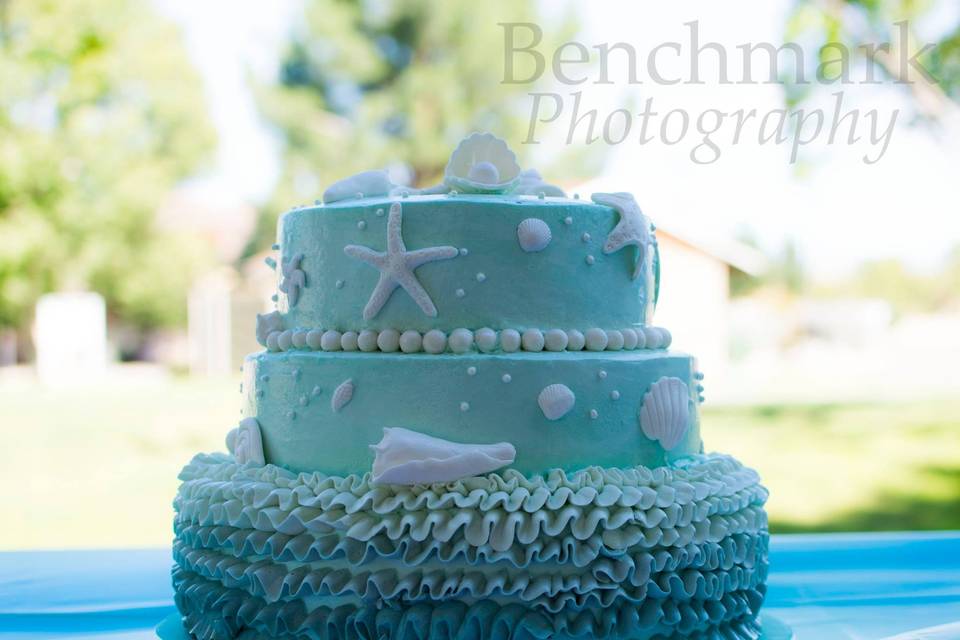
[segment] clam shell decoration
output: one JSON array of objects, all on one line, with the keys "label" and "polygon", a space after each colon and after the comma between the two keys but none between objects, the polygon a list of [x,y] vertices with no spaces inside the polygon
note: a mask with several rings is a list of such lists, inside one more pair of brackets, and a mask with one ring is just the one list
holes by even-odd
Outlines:
[{"label": "clam shell decoration", "polygon": [[352,379],[347,379],[336,388],[331,397],[331,407],[334,412],[338,412],[351,401],[354,390],[354,385]]},{"label": "clam shell decoration", "polygon": [[687,385],[677,377],[660,377],[650,388],[644,396],[639,414],[640,425],[645,436],[660,443],[664,450],[669,451],[677,446],[687,431],[688,427],[690,395]]},{"label": "clam shell decoration", "polygon": [[553,384],[544,388],[540,393],[538,397],[538,403],[544,415],[547,419],[552,421],[560,419],[572,409],[575,403],[575,395],[565,384]]},{"label": "clam shell decoration", "polygon": [[448,482],[488,473],[512,463],[517,452],[511,444],[504,442],[493,444],[461,444],[430,436],[403,428],[384,428],[383,437],[379,443],[370,447],[375,454],[371,480],[375,483],[409,485]]},{"label": "clam shell decoration", "polygon": [[518,241],[524,252],[539,252],[546,248],[549,244],[552,237],[550,229],[546,222],[538,218],[527,218],[520,223],[517,228]]},{"label": "clam shell decoration", "polygon": [[241,421],[237,427],[233,429],[227,434],[226,441],[227,448],[239,464],[254,463],[258,465],[265,465],[265,461],[259,424],[255,418],[249,417]]},{"label": "clam shell decoration", "polygon": [[267,346],[267,338],[270,333],[284,330],[281,314],[277,311],[264,314],[258,314],[256,317],[256,338],[259,344],[265,347]]},{"label": "clam shell decoration", "polygon": [[492,194],[509,192],[519,181],[521,171],[514,154],[504,141],[488,133],[474,133],[460,142],[452,154],[445,169],[444,183],[448,188],[465,193],[483,193]]},{"label": "clam shell decoration", "polygon": [[386,170],[373,170],[359,173],[341,180],[330,186],[323,194],[323,203],[328,204],[345,200],[383,196],[390,194],[395,185],[390,181]]}]

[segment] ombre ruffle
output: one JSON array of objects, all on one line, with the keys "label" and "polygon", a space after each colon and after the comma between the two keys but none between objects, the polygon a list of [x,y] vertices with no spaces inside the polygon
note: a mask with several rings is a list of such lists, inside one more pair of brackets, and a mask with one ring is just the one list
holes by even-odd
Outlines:
[{"label": "ombre ruffle", "polygon": [[[529,478],[510,470],[449,483],[411,486],[372,485],[368,476],[332,477],[317,473],[293,473],[277,466],[238,465],[230,455],[197,455],[179,476],[184,481],[176,500],[175,582],[181,613],[198,638],[243,637],[246,629],[272,637],[351,638],[461,638],[564,637],[585,632],[598,637],[754,637],[753,617],[762,600],[767,569],[767,520],[762,507],[767,495],[756,474],[726,455],[701,455],[671,467],[620,469],[590,468],[570,474],[559,471]],[[625,618],[613,625],[606,617],[610,610]],[[377,633],[365,635],[368,623]]]}]

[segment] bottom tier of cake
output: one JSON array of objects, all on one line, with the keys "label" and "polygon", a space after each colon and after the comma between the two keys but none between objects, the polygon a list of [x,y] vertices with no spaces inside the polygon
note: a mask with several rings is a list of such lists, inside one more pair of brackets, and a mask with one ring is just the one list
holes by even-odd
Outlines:
[{"label": "bottom tier of cake", "polygon": [[176,505],[173,582],[186,629],[196,638],[444,639],[482,640],[488,638],[758,638],[757,616],[766,587],[768,532],[764,504],[767,494],[755,472],[725,455],[692,456],[668,467],[617,469],[592,468],[527,477],[510,470],[444,484],[408,486],[370,484],[369,475],[340,477],[293,472],[271,465],[237,464],[231,455],[199,455],[183,470]]}]

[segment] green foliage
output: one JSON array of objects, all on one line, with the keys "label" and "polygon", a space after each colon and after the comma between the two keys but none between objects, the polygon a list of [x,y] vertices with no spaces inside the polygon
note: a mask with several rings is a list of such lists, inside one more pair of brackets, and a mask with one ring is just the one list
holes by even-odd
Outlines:
[{"label": "green foliage", "polygon": [[193,172],[207,156],[215,140],[205,116],[201,88],[172,25],[160,19],[143,0],[86,0],[74,2],[0,0],[0,172],[0,325],[23,325],[39,295],[60,288],[91,288],[105,295],[110,311],[145,328],[183,320],[185,290],[203,254],[195,243],[154,226],[154,212],[174,184]]},{"label": "green foliage", "polygon": [[[278,86],[258,88],[258,101],[265,116],[278,127],[286,142],[284,172],[279,186],[260,221],[251,251],[270,245],[278,213],[295,204],[313,201],[326,185],[355,172],[402,162],[408,163],[414,186],[438,182],[451,150],[469,131],[486,129],[514,142],[526,136],[530,91],[536,90],[533,84],[504,84],[504,28],[498,23],[531,22],[540,24],[544,35],[538,50],[550,53],[563,37],[573,34],[569,22],[544,24],[536,13],[534,0],[494,0],[479,3],[429,2],[422,0],[386,0],[376,3],[353,0],[309,0],[303,18],[283,58]],[[517,56],[516,78],[525,79],[533,72],[527,56]],[[569,158],[562,158],[564,168],[571,172],[578,164]],[[517,46],[525,46],[526,30],[518,38]]]}]

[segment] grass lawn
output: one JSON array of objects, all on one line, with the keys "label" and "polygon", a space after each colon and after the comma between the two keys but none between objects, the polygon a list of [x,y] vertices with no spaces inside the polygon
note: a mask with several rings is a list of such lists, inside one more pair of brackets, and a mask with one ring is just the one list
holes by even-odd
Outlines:
[{"label": "grass lawn", "polygon": [[[238,417],[237,381],[170,380],[73,390],[0,387],[0,424],[13,448],[0,469],[7,523],[0,531],[0,549],[159,546],[170,544],[173,499],[179,469],[197,451],[223,450],[223,439]],[[960,528],[960,398],[909,404],[723,408],[707,409],[703,421],[707,450],[729,451],[759,469],[772,493],[769,507],[775,531],[803,531]]]}]

